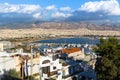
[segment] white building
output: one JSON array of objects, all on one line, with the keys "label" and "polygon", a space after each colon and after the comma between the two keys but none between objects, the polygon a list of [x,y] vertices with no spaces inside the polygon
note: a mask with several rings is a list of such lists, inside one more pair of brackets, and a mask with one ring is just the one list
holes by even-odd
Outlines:
[{"label": "white building", "polygon": [[79,80],[80,79],[80,75],[79,77],[78,74],[84,71],[84,70],[79,63],[80,62],[73,61],[75,60],[69,60],[69,59],[66,61],[62,61],[62,80]]},{"label": "white building", "polygon": [[48,80],[53,79],[58,80],[62,80],[62,73],[61,68],[62,70],[62,64],[59,63],[59,61],[58,54],[56,53],[46,53],[46,56],[41,56],[40,59],[40,70],[41,80]]},{"label": "white building", "polygon": [[86,80],[90,78],[88,77],[92,77],[93,79],[93,76],[92,75],[86,76],[87,75],[83,74],[83,71],[85,74],[87,70],[89,73],[88,69],[89,71],[89,66],[88,68],[86,62],[82,61],[82,59],[83,61],[86,57],[85,53],[84,48],[80,48],[72,47],[71,48],[67,48],[63,49],[63,48],[58,49],[58,51],[57,51],[58,53],[54,52],[57,50],[53,48],[45,48],[43,49],[43,53],[40,58],[40,70],[41,80],[52,80],[50,79],[55,80],[80,80],[84,79],[81,77],[85,77],[86,79]]},{"label": "white building", "polygon": [[79,49],[81,48],[68,48],[66,49],[62,49],[61,52],[61,57],[64,58],[73,58],[75,60],[81,60],[85,58],[84,49],[85,48]]},{"label": "white building", "polygon": [[5,71],[9,71],[11,69],[15,69],[16,67],[16,59],[12,57],[10,57],[8,53],[4,52],[0,52],[0,75],[4,74]]},{"label": "white building", "polygon": [[30,58],[24,61],[24,66],[25,74],[26,78],[27,76],[31,76],[35,75],[36,78],[40,78],[40,74],[39,76],[40,72],[39,69],[40,71],[40,56],[34,56],[32,59]]},{"label": "white building", "polygon": [[4,51],[5,50],[13,47],[10,41],[0,41],[0,51]]},{"label": "white building", "polygon": [[65,59],[63,58],[59,58],[60,54],[61,53],[56,53],[50,52],[52,53],[43,53],[45,54],[41,56],[40,59],[40,70],[41,80],[52,80],[50,79],[57,80],[76,80],[80,79],[80,75],[79,77],[78,74],[84,71],[84,68],[81,68],[85,65],[80,64],[80,62],[73,60],[75,59],[69,58]]},{"label": "white building", "polygon": [[22,59],[21,56],[31,56],[29,54],[31,53],[22,53],[24,52],[20,53],[18,52],[14,53],[2,52],[0,52],[0,75],[4,74],[5,71],[9,71],[11,69],[16,69],[16,71],[20,71]]}]

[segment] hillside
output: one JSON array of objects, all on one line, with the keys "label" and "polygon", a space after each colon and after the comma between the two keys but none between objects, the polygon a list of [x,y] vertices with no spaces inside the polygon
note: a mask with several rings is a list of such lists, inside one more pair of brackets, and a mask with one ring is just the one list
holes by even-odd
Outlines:
[{"label": "hillside", "polygon": [[108,24],[110,23],[101,24],[97,25],[99,24],[88,23],[82,22],[45,22],[35,21],[37,22],[33,22],[21,23],[14,23],[8,24],[0,25],[0,28],[3,29],[3,28],[6,29],[6,28],[9,29],[19,29],[23,28],[21,29],[28,28],[36,28],[51,29],[74,29],[85,28],[91,30],[118,30],[119,32],[120,28],[120,24],[119,23],[115,24]]},{"label": "hillside", "polygon": [[38,27],[46,29],[73,29],[84,28],[92,30],[120,30],[120,24],[107,24],[109,23],[99,25],[97,24],[90,23],[78,22],[42,22],[44,23],[36,24],[33,26]]}]

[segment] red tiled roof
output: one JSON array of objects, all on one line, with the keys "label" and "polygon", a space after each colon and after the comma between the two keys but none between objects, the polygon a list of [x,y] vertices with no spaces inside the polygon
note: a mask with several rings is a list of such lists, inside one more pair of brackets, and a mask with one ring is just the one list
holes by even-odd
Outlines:
[{"label": "red tiled roof", "polygon": [[75,52],[82,50],[78,48],[71,48],[69,49],[63,49],[61,50],[63,54],[64,53],[68,53],[69,54]]}]

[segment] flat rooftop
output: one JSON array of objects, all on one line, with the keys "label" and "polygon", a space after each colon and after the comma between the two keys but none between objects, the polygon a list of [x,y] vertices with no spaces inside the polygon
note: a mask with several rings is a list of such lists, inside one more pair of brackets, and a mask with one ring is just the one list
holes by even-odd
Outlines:
[{"label": "flat rooftop", "polygon": [[69,53],[67,54],[73,53],[78,51],[82,51],[81,50],[80,48],[70,48],[68,49],[62,49],[61,51],[64,53]]}]

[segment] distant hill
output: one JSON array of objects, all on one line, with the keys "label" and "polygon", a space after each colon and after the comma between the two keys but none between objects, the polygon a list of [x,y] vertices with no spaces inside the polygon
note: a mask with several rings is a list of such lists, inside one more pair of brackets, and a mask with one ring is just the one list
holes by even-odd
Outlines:
[{"label": "distant hill", "polygon": [[115,24],[107,24],[109,23],[99,24],[90,23],[82,22],[46,22],[38,23],[37,21],[37,24],[34,24],[34,28],[35,27],[46,29],[73,29],[84,28],[92,30],[120,30],[120,24],[119,23]]},{"label": "distant hill", "polygon": [[120,23],[114,24],[106,23],[102,24],[98,24],[83,22],[46,22],[40,21],[36,21],[34,22],[28,22],[22,23],[24,22],[20,23],[13,23],[9,24],[11,23],[8,24],[0,25],[0,29],[6,29],[4,28],[11,29],[26,28],[36,28],[51,29],[73,29],[84,28],[92,30],[120,30]]}]

